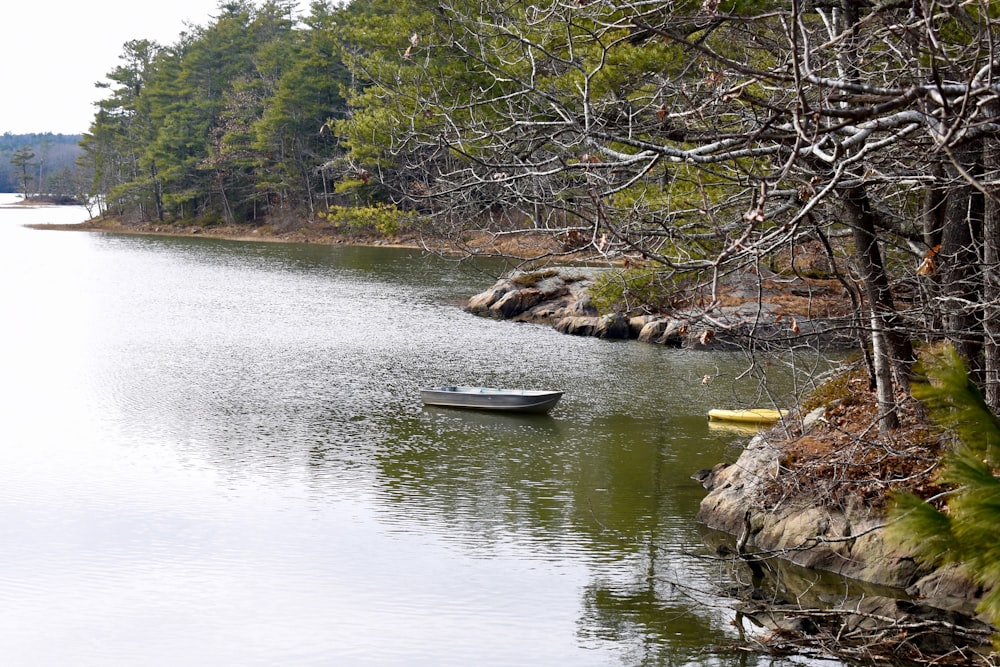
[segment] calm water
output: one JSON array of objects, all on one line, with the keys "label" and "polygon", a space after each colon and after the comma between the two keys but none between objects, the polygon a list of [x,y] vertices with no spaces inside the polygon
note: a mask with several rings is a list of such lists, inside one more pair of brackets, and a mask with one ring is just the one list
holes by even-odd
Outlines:
[{"label": "calm water", "polygon": [[[80,222],[82,208],[0,209],[0,305],[4,362],[0,385],[0,654],[3,665],[764,665],[773,661],[729,653],[725,647],[736,635],[728,600],[714,595],[725,569],[697,555],[710,552],[692,518],[704,493],[689,475],[735,455],[733,433],[708,429],[706,410],[752,394],[752,383],[732,381],[746,366],[741,358],[563,336],[547,328],[490,321],[467,315],[455,304],[492,283],[491,277],[411,251],[133,237],[25,229],[26,222]],[[569,392],[549,417],[513,417],[424,409],[417,388],[440,383],[561,388]]]}]

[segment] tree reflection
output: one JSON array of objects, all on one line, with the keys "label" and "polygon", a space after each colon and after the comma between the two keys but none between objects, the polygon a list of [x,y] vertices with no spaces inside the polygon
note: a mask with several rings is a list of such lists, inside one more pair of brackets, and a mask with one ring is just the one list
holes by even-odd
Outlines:
[{"label": "tree reflection", "polygon": [[[512,547],[527,558],[566,559],[587,565],[592,580],[582,590],[578,636],[582,643],[610,641],[644,654],[640,664],[679,664],[707,660],[734,637],[728,600],[717,596],[717,568],[689,554],[706,549],[690,519],[703,491],[688,478],[698,464],[672,441],[692,437],[655,420],[617,415],[602,415],[585,425],[549,417],[525,417],[434,409],[395,420],[393,438],[378,456],[382,493],[390,520],[421,520],[431,529],[479,554]],[[703,438],[707,429],[703,419],[696,422]]]}]

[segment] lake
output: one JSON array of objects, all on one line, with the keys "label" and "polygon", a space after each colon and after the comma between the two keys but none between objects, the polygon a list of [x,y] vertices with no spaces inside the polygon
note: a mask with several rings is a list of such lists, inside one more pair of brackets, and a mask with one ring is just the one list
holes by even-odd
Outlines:
[{"label": "lake", "polygon": [[[33,230],[23,224],[82,222],[83,208],[15,207],[16,195],[0,195],[0,305],[4,356],[0,432],[0,651],[4,665],[435,665],[692,665],[746,667],[783,662],[735,651],[732,601],[720,593],[730,580],[693,518],[704,492],[691,474],[737,455],[746,436],[708,427],[706,410],[764,402],[742,356],[564,336],[546,327],[485,320],[463,313],[460,302],[494,283],[488,267],[450,262],[407,249],[335,247]],[[439,383],[565,389],[563,401],[547,416],[494,415],[422,407],[418,388]]]}]

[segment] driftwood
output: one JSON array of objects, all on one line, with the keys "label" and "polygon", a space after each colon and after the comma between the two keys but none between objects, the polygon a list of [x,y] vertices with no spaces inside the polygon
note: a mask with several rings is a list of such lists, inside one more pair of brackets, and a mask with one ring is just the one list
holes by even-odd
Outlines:
[{"label": "driftwood", "polygon": [[926,665],[997,665],[997,656],[991,649],[992,628],[984,624],[960,622],[939,610],[933,610],[902,600],[874,597],[857,600],[852,606],[833,609],[804,608],[791,605],[746,602],[738,612],[737,621],[743,631],[744,619],[766,631],[758,633],[741,632],[741,649],[780,655],[810,655],[818,657],[833,657],[852,663],[884,663]]}]

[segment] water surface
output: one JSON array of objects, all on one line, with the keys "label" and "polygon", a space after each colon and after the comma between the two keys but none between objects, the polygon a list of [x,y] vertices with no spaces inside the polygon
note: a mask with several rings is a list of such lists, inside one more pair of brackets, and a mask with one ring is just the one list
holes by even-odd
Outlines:
[{"label": "water surface", "polygon": [[[717,594],[726,569],[713,560],[693,517],[703,493],[690,474],[736,455],[741,437],[707,427],[708,408],[759,402],[743,357],[563,336],[548,328],[479,319],[455,305],[493,282],[487,274],[408,250],[249,243],[32,230],[25,223],[82,221],[82,208],[0,208],[0,306],[5,363],[0,385],[0,654],[5,665],[750,665],[766,662],[728,650],[736,634],[729,600]],[[563,389],[568,393],[550,416],[520,417],[423,408],[417,390],[427,384],[464,384]]]}]

